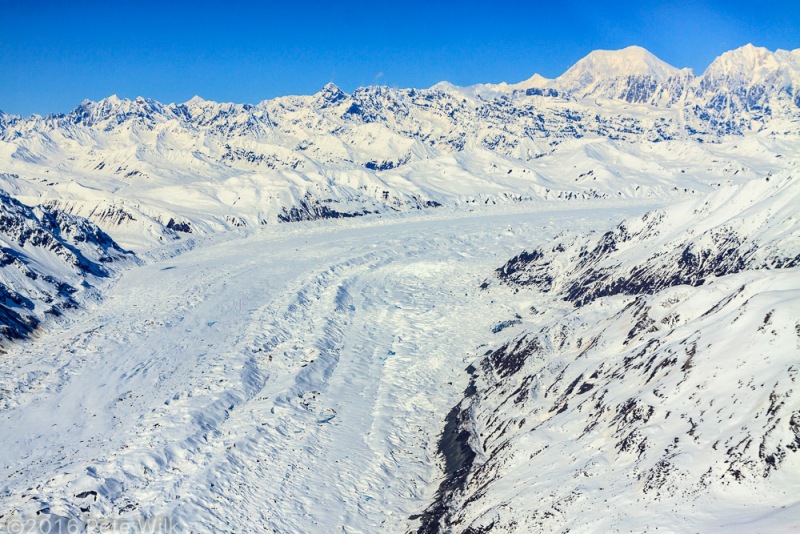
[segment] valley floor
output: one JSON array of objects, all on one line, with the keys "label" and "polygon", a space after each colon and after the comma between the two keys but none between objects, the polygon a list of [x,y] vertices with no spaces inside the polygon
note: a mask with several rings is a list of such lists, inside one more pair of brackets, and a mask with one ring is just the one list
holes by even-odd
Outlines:
[{"label": "valley floor", "polygon": [[177,256],[169,254],[128,271],[105,290],[103,299],[46,328],[36,339],[11,346],[0,361],[0,524],[33,526],[58,520],[112,526],[148,520],[195,531],[403,531],[415,527],[408,517],[421,512],[431,503],[442,476],[442,461],[435,452],[447,412],[460,400],[469,378],[463,370],[494,342],[493,326],[512,317],[524,303],[511,299],[501,302],[479,290],[479,284],[510,257],[567,229],[604,229],[624,217],[644,212],[646,206],[576,202],[531,204],[473,211],[434,211],[397,217],[291,224],[213,238]]}]

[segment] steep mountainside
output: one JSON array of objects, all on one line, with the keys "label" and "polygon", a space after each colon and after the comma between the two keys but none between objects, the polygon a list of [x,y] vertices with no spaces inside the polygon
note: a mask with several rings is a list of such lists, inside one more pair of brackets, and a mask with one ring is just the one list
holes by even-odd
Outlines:
[{"label": "steep mountainside", "polygon": [[146,98],[86,101],[68,114],[24,118],[0,114],[0,175],[4,189],[27,203],[50,203],[62,210],[89,218],[126,246],[144,248],[182,235],[292,220],[347,216],[448,205],[513,202],[531,199],[662,197],[708,190],[720,184],[763,176],[796,165],[800,127],[799,51],[770,51],[749,45],[722,55],[700,76],[670,66],[640,47],[593,52],[554,81],[535,76],[526,82],[461,88],[443,82],[424,90],[366,86],[348,94],[330,83],[315,95],[283,97],[253,105],[209,102],[197,97],[183,104],[163,104]]},{"label": "steep mountainside", "polygon": [[4,194],[0,194],[0,312],[0,340],[10,340],[28,337],[46,316],[58,316],[66,309],[77,306],[76,293],[87,293],[98,279],[108,277],[112,270],[112,262],[131,262],[135,256],[124,251],[106,234],[87,220],[46,207],[29,207]]},{"label": "steep mountainside", "polygon": [[799,527],[798,480],[800,461],[800,397],[797,393],[800,345],[800,224],[797,214],[800,185],[794,175],[734,188],[725,188],[703,199],[645,215],[598,236],[556,238],[551,246],[517,256],[497,271],[497,280],[483,287],[531,307],[516,319],[511,334],[469,369],[473,379],[463,401],[452,411],[441,443],[451,471],[435,502],[421,518],[421,531],[489,532],[514,531],[641,531],[658,527],[673,531],[727,531],[746,520],[749,531],[790,531]]}]

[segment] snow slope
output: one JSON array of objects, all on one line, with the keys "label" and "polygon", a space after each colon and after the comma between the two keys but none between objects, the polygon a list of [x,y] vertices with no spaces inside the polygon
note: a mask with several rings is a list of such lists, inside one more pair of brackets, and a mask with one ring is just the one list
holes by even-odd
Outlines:
[{"label": "snow slope", "polygon": [[791,532],[800,528],[800,399],[796,387],[800,349],[800,224],[796,209],[800,185],[794,175],[722,190],[699,201],[674,206],[625,221],[609,232],[580,239],[565,235],[532,252],[520,254],[497,271],[498,282],[484,284],[491,298],[525,302],[529,309],[519,313],[514,332],[472,366],[472,384],[454,413],[463,461],[452,474],[421,522],[423,531],[612,531]]}]

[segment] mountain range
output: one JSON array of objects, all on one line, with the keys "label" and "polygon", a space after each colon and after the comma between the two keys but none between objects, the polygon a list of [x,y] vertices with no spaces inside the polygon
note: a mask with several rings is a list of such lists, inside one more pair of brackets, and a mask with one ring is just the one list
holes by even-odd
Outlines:
[{"label": "mountain range", "polygon": [[774,52],[748,45],[719,56],[700,77],[670,66],[640,47],[592,52],[553,81],[537,75],[522,83],[458,87],[443,82],[428,89],[360,88],[349,95],[331,83],[315,95],[281,97],[254,105],[209,102],[197,97],[183,104],[165,104],[146,98],[85,101],[68,114],[22,117],[0,114],[0,186],[28,204],[43,204],[90,219],[126,247],[139,250],[189,234],[207,234],[226,229],[288,221],[351,216],[430,207],[545,199],[626,198],[666,198],[680,193],[707,192],[718,184],[753,178],[785,168],[798,149],[797,134],[800,130],[800,50]]}]

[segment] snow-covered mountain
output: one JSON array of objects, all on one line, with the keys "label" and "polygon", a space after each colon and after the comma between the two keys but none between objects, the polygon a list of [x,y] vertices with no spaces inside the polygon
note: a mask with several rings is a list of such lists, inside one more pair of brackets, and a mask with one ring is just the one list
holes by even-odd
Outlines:
[{"label": "snow-covered mountain", "polygon": [[773,117],[785,117],[794,113],[800,104],[800,93],[797,89],[800,84],[800,49],[792,51],[779,50],[773,53],[763,48],[748,45],[723,54],[714,61],[692,87],[695,98],[700,99],[707,114],[703,115],[711,122],[714,128],[737,130],[748,124],[769,122]]},{"label": "snow-covered mountain", "polygon": [[86,101],[68,114],[24,118],[0,114],[0,174],[3,188],[28,204],[51,203],[68,212],[89,218],[125,246],[141,249],[191,233],[203,233],[275,222],[475,203],[498,203],[534,199],[618,198],[666,198],[677,193],[707,192],[718,184],[764,176],[796,164],[800,126],[799,51],[770,51],[749,46],[723,54],[700,76],[670,66],[638,46],[616,51],[594,51],[554,81],[535,76],[522,84],[498,84],[461,88],[443,82],[429,89],[359,88],[349,95],[331,83],[315,95],[281,97],[254,105],[209,102],[197,97],[183,104],[164,104],[145,98]]},{"label": "snow-covered mountain", "polygon": [[484,286],[489,292],[507,286],[516,291],[513,298],[529,303],[529,312],[516,320],[519,330],[468,369],[473,379],[462,402],[451,413],[441,446],[452,466],[435,502],[421,518],[422,531],[640,531],[662,527],[672,531],[729,531],[746,516],[751,531],[782,531],[797,520],[796,479],[800,466],[800,398],[796,393],[800,339],[800,224],[797,214],[800,186],[796,176],[790,176],[722,189],[705,198],[645,214],[598,236],[558,236],[551,244],[512,258]]},{"label": "snow-covered mountain", "polygon": [[643,48],[632,46],[618,51],[597,50],[593,52],[578,62],[550,85],[559,90],[581,98],[591,97],[625,101],[631,103],[645,103],[664,106],[674,105],[682,99],[693,78],[691,69],[680,70],[664,62]]},{"label": "snow-covered mountain", "polygon": [[87,220],[44,206],[28,207],[4,193],[0,193],[0,317],[0,339],[9,340],[24,338],[30,335],[46,316],[60,316],[64,310],[78,306],[77,298],[88,298],[93,290],[92,284],[109,276],[115,268],[112,263],[130,264],[135,259],[132,254],[122,250],[108,235]]}]

